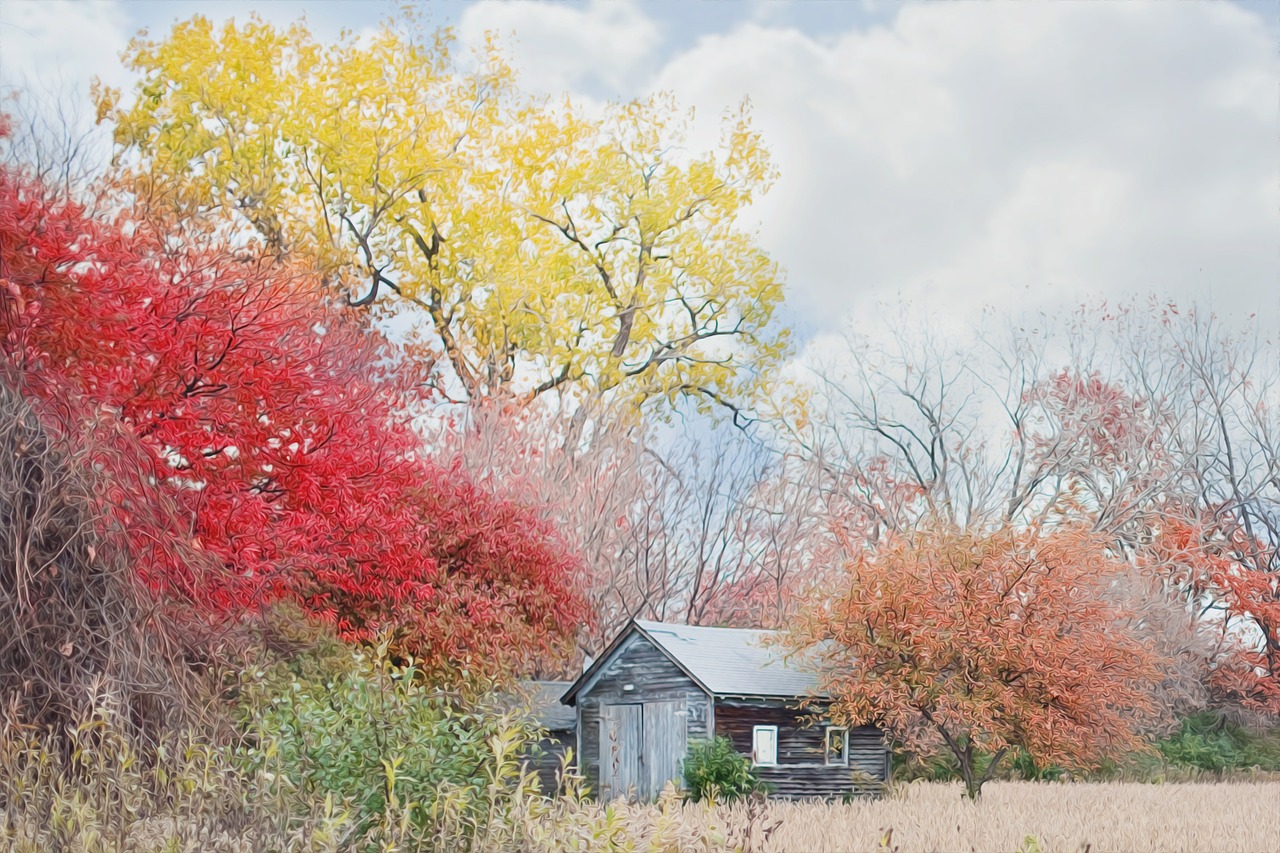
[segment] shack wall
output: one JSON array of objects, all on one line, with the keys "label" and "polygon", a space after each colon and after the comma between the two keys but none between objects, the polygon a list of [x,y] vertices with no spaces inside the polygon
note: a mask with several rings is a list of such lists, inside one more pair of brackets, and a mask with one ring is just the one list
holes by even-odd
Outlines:
[{"label": "shack wall", "polygon": [[752,753],[753,728],[759,725],[776,725],[778,734],[777,767],[762,766],[755,768],[759,776],[771,785],[772,796],[787,798],[818,797],[826,798],[875,792],[876,786],[867,781],[884,782],[888,777],[890,752],[883,734],[874,727],[851,728],[848,733],[848,766],[827,764],[825,753],[827,723],[821,719],[821,707],[801,708],[799,699],[723,698],[715,700],[715,734],[729,738],[738,752],[748,756]]}]

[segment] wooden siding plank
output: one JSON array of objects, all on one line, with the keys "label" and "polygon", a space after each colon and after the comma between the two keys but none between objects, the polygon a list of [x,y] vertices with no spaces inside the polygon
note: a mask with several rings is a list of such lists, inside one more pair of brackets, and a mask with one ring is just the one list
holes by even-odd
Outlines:
[{"label": "wooden siding plank", "polygon": [[552,795],[557,794],[559,787],[559,776],[562,766],[563,759],[570,745],[573,736],[571,732],[553,732],[538,740],[525,756],[525,760],[531,770],[536,773],[541,791],[545,794]]}]

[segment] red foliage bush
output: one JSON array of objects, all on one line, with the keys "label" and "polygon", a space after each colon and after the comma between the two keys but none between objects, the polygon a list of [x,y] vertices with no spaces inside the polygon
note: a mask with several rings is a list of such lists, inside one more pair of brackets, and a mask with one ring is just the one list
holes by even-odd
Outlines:
[{"label": "red foliage bush", "polygon": [[[517,666],[530,655],[566,645],[581,617],[581,603],[570,582],[576,564],[554,533],[525,508],[480,489],[463,474],[425,460],[403,409],[406,384],[386,359],[384,341],[352,317],[318,299],[313,282],[273,260],[184,227],[181,241],[149,222],[123,215],[114,221],[92,219],[73,203],[51,202],[42,189],[7,170],[0,170],[0,344],[7,367],[22,391],[64,420],[110,416],[148,451],[147,474],[179,504],[192,545],[214,558],[216,572],[193,572],[168,531],[150,529],[142,513],[130,529],[143,558],[137,570],[149,588],[191,603],[203,614],[221,617],[251,613],[280,600],[293,601],[352,641],[395,629],[405,649],[435,669],[489,671]],[[121,477],[110,507],[120,521],[134,522],[131,507],[144,498]]]}]

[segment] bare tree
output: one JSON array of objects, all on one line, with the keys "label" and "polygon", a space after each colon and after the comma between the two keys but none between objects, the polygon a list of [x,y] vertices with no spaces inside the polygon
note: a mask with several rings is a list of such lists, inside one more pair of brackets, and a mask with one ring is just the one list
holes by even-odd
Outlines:
[{"label": "bare tree", "polygon": [[885,531],[910,529],[924,516],[940,517],[958,526],[1025,523],[1058,516],[1087,517],[1094,528],[1137,541],[1140,513],[1162,498],[1183,473],[1187,461],[1171,451],[1164,437],[1178,433],[1190,415],[1177,397],[1180,389],[1171,377],[1153,377],[1160,385],[1137,384],[1126,353],[1099,345],[1099,321],[1084,312],[1063,325],[1039,317],[1036,325],[1012,325],[999,334],[979,333],[965,346],[947,346],[927,331],[914,336],[905,331],[886,347],[850,336],[837,356],[820,368],[812,426],[792,431],[802,452],[824,470],[831,483],[867,517],[869,542]]},{"label": "bare tree", "polygon": [[0,157],[6,163],[30,175],[37,184],[64,198],[74,198],[82,203],[95,203],[94,181],[102,175],[110,159],[110,137],[104,129],[97,127],[86,111],[84,101],[70,83],[37,78],[16,84],[0,82],[0,117],[7,117],[7,133],[0,136]]},{"label": "bare tree", "polygon": [[636,429],[602,427],[607,419],[579,417],[533,406],[501,407],[488,402],[467,408],[460,422],[441,423],[427,429],[432,450],[446,455],[496,490],[539,508],[583,558],[582,589],[589,595],[595,619],[583,636],[584,652],[595,654],[627,618],[756,627],[775,625],[789,612],[813,565],[814,535],[826,529],[814,468],[801,459],[782,457],[775,449],[727,425],[704,432],[655,436]]},{"label": "bare tree", "polygon": [[1219,641],[1212,682],[1219,699],[1253,710],[1280,714],[1280,352],[1252,323],[1233,333],[1215,316],[1163,307],[1151,320],[1126,322],[1121,331],[1130,351],[1135,385],[1177,389],[1176,404],[1182,414],[1162,436],[1168,455],[1178,460],[1179,482],[1165,492],[1177,498],[1162,502],[1163,556],[1201,617],[1216,628]]},{"label": "bare tree", "polygon": [[666,600],[669,584],[654,563],[636,565],[627,558],[628,544],[638,536],[657,536],[658,516],[636,516],[638,497],[657,488],[667,474],[659,459],[647,449],[638,431],[624,427],[605,429],[601,420],[543,406],[496,399],[478,401],[462,409],[450,409],[447,418],[428,421],[423,427],[430,451],[450,460],[496,492],[538,509],[580,556],[583,572],[579,586],[588,597],[596,621],[586,627],[582,640],[587,652],[598,651],[601,635],[620,619],[656,612],[648,603]]}]

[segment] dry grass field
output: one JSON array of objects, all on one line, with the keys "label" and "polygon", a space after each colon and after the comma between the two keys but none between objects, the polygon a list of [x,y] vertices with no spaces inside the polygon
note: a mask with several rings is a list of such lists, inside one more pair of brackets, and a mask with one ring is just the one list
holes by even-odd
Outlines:
[{"label": "dry grass field", "polygon": [[563,796],[547,799],[534,792],[530,773],[513,780],[508,751],[501,751],[496,784],[467,793],[456,787],[441,788],[427,812],[394,798],[357,821],[353,800],[338,801],[286,785],[277,774],[249,773],[218,758],[219,753],[192,745],[150,769],[108,738],[95,749],[79,751],[75,769],[51,751],[0,750],[0,851],[83,853],[417,853],[784,853],[995,851],[1091,853],[1205,851],[1280,852],[1280,774],[1255,773],[1186,782],[991,782],[977,804],[964,800],[959,783],[919,782],[894,786],[885,798],[841,803],[769,801],[760,797],[722,806],[683,802],[671,785],[655,805],[600,804],[586,799],[572,782]]},{"label": "dry grass field", "polygon": [[839,851],[1064,851],[1102,853],[1113,851],[1239,851],[1250,853],[1280,850],[1280,780],[1164,784],[995,782],[987,785],[979,804],[963,801],[959,784],[917,783],[902,787],[892,798],[847,804],[771,803],[749,815],[747,804],[718,808],[713,815],[694,806],[684,806],[688,823],[710,820],[728,834],[732,846],[746,850],[795,853],[835,853]]}]

